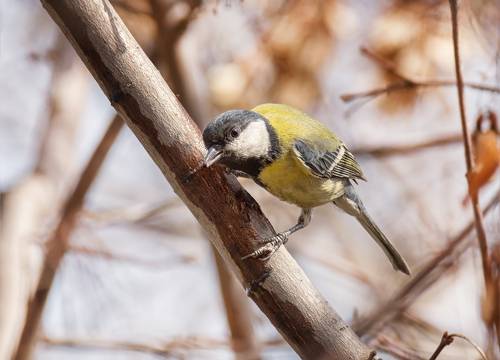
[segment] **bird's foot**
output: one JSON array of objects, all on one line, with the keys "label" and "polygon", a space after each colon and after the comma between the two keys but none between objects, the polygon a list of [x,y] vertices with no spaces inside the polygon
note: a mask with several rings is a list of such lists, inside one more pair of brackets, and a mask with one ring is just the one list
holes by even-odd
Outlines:
[{"label": "bird's foot", "polygon": [[272,237],[261,240],[260,243],[265,245],[260,247],[255,251],[241,258],[243,260],[250,258],[257,258],[263,261],[267,260],[283,245],[288,241],[288,236],[291,235],[287,232],[283,232],[276,235]]}]

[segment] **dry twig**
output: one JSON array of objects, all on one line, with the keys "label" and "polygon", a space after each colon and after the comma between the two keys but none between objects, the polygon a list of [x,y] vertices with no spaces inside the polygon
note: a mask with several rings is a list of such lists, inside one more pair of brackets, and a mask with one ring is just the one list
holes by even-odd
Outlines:
[{"label": "dry twig", "polygon": [[429,359],[430,360],[435,360],[446,346],[450,345],[453,341],[454,340],[452,336],[448,335],[447,331],[446,333],[445,331],[438,346],[434,352]]},{"label": "dry twig", "polygon": [[419,353],[413,350],[403,347],[400,341],[396,340],[384,335],[379,335],[375,342],[375,347],[401,360],[428,360]]},{"label": "dry twig", "polygon": [[71,245],[70,244],[69,251],[85,255],[102,258],[108,260],[127,262],[140,265],[151,267],[158,269],[175,266],[181,264],[191,263],[197,259],[193,255],[180,255],[165,259],[151,260],[153,259],[146,259],[134,256],[120,255],[108,250],[92,248],[83,246]]},{"label": "dry twig", "polygon": [[[436,80],[432,79],[428,80],[416,80],[411,77],[398,72],[393,64],[368,48],[362,47],[361,53],[373,60],[385,70],[401,80],[400,81],[377,88],[361,92],[351,93],[341,95],[340,97],[344,102],[348,103],[353,101],[365,99],[372,100],[382,95],[392,93],[397,91],[421,88],[446,87],[456,86],[458,82],[451,80]],[[500,88],[490,85],[472,82],[464,82],[463,86],[476,90],[500,94]]]},{"label": "dry twig", "polygon": [[433,139],[420,142],[421,143],[399,145],[370,147],[362,147],[350,149],[356,156],[370,155],[380,157],[385,157],[411,154],[420,151],[437,147],[460,143],[462,139],[461,135],[459,134],[454,135],[452,134]]},{"label": "dry twig", "polygon": [[480,347],[468,338],[466,336],[459,334],[449,334],[445,331],[438,346],[434,352],[429,359],[430,360],[436,360],[439,355],[443,350],[446,346],[450,345],[453,342],[454,338],[460,338],[466,341],[474,347],[479,354],[483,360],[487,360],[487,358],[485,354]]},{"label": "dry twig", "polygon": [[[223,339],[199,337],[192,337],[174,338],[161,344],[149,344],[123,341],[119,341],[76,338],[56,338],[43,336],[40,340],[50,346],[55,346],[92,349],[102,349],[116,351],[129,351],[154,354],[161,356],[172,356],[185,351],[202,349],[207,350],[215,350],[224,349],[229,347],[229,343]],[[263,341],[263,345],[267,347],[274,347],[284,345],[283,339],[278,338]]]},{"label": "dry twig", "polygon": [[[472,153],[471,137],[468,130],[468,126],[466,117],[464,97],[464,84],[462,79],[459,50],[457,0],[449,0],[452,23],[453,41],[457,87],[460,115],[465,155],[468,179],[474,167],[474,159]],[[490,287],[491,277],[491,268],[487,245],[486,233],[484,227],[482,215],[477,194],[471,191],[471,185],[469,179],[469,194],[471,198],[475,222],[476,229],[481,255],[485,284],[487,291]]]}]

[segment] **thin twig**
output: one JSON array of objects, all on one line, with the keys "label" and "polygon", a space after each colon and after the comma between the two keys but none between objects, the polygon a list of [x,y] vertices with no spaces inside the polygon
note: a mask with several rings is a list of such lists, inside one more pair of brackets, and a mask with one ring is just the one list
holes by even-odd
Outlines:
[{"label": "thin twig", "polygon": [[90,256],[102,258],[107,260],[127,262],[144,266],[154,267],[155,269],[169,267],[181,264],[191,263],[197,259],[192,255],[185,255],[181,254],[177,256],[156,260],[146,259],[139,257],[115,254],[115,252],[103,249],[98,249],[84,246],[70,245],[68,251]]},{"label": "thin twig", "polygon": [[396,357],[401,360],[427,360],[422,355],[413,350],[402,347],[400,342],[387,336],[383,335],[379,335],[373,345],[378,349]]},{"label": "thin twig", "polygon": [[[468,129],[466,117],[464,97],[464,86],[462,78],[460,62],[459,45],[458,35],[457,0],[449,0],[452,22],[453,42],[458,96],[463,139],[464,144],[467,173],[468,178],[474,168],[474,160],[472,152],[471,138]],[[469,194],[471,198],[475,221],[475,225],[480,249],[485,283],[487,291],[491,280],[491,269],[487,245],[487,240],[477,194],[471,190],[471,185],[469,181]]]},{"label": "thin twig", "polygon": [[446,346],[450,345],[453,341],[454,340],[452,336],[448,335],[447,331],[446,333],[445,331],[438,346],[434,352],[429,359],[430,360],[435,360]]},{"label": "thin twig", "polygon": [[483,350],[474,342],[467,337],[461,334],[457,334],[456,333],[448,335],[453,338],[460,338],[464,340],[474,347],[475,349],[479,354],[483,360],[487,360],[487,358]]},{"label": "thin twig", "polygon": [[[413,89],[418,88],[445,87],[456,86],[456,82],[452,80],[423,80],[417,81],[413,80],[410,82],[397,82],[381,87],[365,91],[353,93],[344,94],[340,96],[341,100],[347,103],[365,98],[369,98],[374,99],[384,94],[389,94],[396,91]],[[490,85],[472,82],[463,82],[464,87],[482,91],[500,94],[500,88]]]},{"label": "thin twig", "polygon": [[453,134],[451,135],[447,135],[434,139],[428,140],[418,143],[412,144],[394,145],[353,148],[351,152],[357,156],[370,155],[380,157],[396,156],[401,155],[406,155],[427,149],[460,143],[462,139],[461,134]]},{"label": "thin twig", "polygon": [[362,54],[376,62],[389,73],[398,78],[404,82],[415,83],[410,78],[402,74],[396,69],[396,65],[390,60],[384,58],[380,55],[368,48],[363,46],[360,50]]},{"label": "thin twig", "polygon": [[[372,100],[384,94],[389,94],[396,91],[416,89],[416,88],[445,87],[456,86],[458,82],[451,80],[417,80],[410,76],[402,74],[398,71],[393,63],[371,50],[363,46],[361,49],[362,54],[374,61],[385,70],[401,80],[382,87],[360,92],[344,94],[339,97],[347,103],[357,100],[364,99]],[[500,88],[490,85],[472,82],[464,82],[463,85],[472,89],[500,94]]]},{"label": "thin twig", "polygon": [[[212,350],[224,349],[229,347],[228,341],[224,339],[208,338],[195,336],[175,338],[157,345],[124,341],[120,341],[78,338],[56,338],[43,336],[39,340],[50,346],[72,347],[76,348],[103,349],[115,351],[129,351],[156,354],[162,356],[166,356],[179,351],[186,351],[199,349]],[[263,340],[263,346],[270,347],[283,346],[285,343],[282,338]]]},{"label": "thin twig", "polygon": [[172,197],[172,198],[153,204],[148,204],[142,203],[120,208],[98,211],[92,211],[85,209],[82,210],[82,216],[92,221],[103,225],[107,225],[127,223],[142,223],[162,214],[167,210],[181,206],[183,202],[177,197]]},{"label": "thin twig", "polygon": [[445,331],[438,346],[434,352],[428,360],[434,360],[438,357],[445,347],[453,343],[454,338],[460,338],[464,340],[474,347],[479,354],[483,360],[488,360],[483,350],[474,342],[467,337],[461,334],[449,334]]}]

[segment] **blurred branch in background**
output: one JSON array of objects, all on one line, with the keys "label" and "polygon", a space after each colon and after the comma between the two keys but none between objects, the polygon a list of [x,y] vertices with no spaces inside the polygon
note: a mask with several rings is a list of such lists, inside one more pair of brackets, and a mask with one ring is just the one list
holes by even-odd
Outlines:
[{"label": "blurred branch in background", "polygon": [[405,155],[413,154],[414,153],[425,150],[438,147],[461,143],[462,139],[460,133],[455,135],[448,135],[433,139],[420,142],[421,143],[384,146],[360,147],[351,149],[352,153],[358,156],[370,155],[378,157],[385,157]]},{"label": "blurred branch in background", "polygon": [[305,358],[323,357],[367,359],[373,358],[373,352],[361,342],[313,286],[285,249],[281,249],[265,264],[259,261],[242,261],[241,256],[249,252],[257,240],[273,235],[274,231],[254,200],[244,191],[233,177],[228,176],[220,169],[200,169],[204,149],[198,130],[173,94],[132,37],[108,1],[97,2],[89,1],[47,1],[42,2],[53,19],[63,30],[77,50],[105,93],[152,157],[174,189],[202,225],[227,263],[233,266],[241,282],[247,287],[252,298],[299,355]]},{"label": "blurred branch in background", "polygon": [[414,350],[406,348],[401,343],[400,339],[394,339],[390,337],[383,335],[378,335],[374,344],[376,348],[389,354],[400,360],[429,360],[422,352],[418,352]]},{"label": "blurred branch in background", "polygon": [[[369,101],[373,100],[382,95],[386,95],[398,91],[422,88],[448,87],[457,85],[457,81],[449,80],[437,80],[433,79],[425,80],[417,80],[403,74],[397,69],[395,64],[384,58],[380,55],[365,47],[361,47],[361,53],[375,62],[376,64],[399,80],[399,81],[377,88],[354,93],[343,94],[339,97],[345,102],[348,103],[359,100]],[[463,86],[476,90],[500,94],[500,88],[492,85],[469,82],[464,82]]]},{"label": "blurred branch in background", "polygon": [[[376,333],[388,323],[392,321],[396,318],[404,311],[426,290],[437,281],[437,279],[451,267],[455,262],[473,243],[475,239],[470,236],[475,228],[475,222],[471,221],[465,228],[446,245],[446,247],[435,255],[424,264],[419,271],[414,274],[411,280],[392,296],[383,303],[380,307],[376,308],[367,315],[362,316],[353,323],[352,327],[359,336],[370,338],[376,335]],[[485,215],[489,212],[497,205],[500,200],[500,192],[496,192],[498,193],[492,198],[483,211]]]},{"label": "blurred branch in background", "polygon": [[[462,79],[459,42],[458,13],[458,4],[456,0],[449,0],[452,24],[452,33],[458,97],[460,116],[463,138],[468,184],[468,190],[472,205],[478,242],[481,256],[485,286],[484,290],[485,294],[484,298],[488,300],[493,299],[495,285],[493,279],[490,255],[488,251],[488,243],[482,214],[479,203],[479,199],[477,189],[473,189],[471,177],[475,168],[475,159],[473,155],[472,142],[468,127],[466,115],[464,95],[464,84]],[[490,333],[490,343],[494,336],[495,330],[499,334],[500,328],[494,329],[495,322],[485,323]]]},{"label": "blurred branch in background", "polygon": [[81,246],[71,245],[70,244],[69,251],[94,257],[99,257],[108,260],[124,262],[127,262],[139,265],[155,268],[155,269],[168,268],[181,264],[191,263],[197,260],[195,257],[188,255],[184,255],[174,256],[170,258],[156,259],[148,259],[140,257],[121,255],[109,250]]},{"label": "blurred branch in background", "polygon": [[0,239],[0,359],[10,359],[18,341],[26,311],[26,305],[40,271],[40,259],[38,246],[34,240],[42,236],[49,223],[56,215],[59,209],[59,204],[73,170],[74,143],[76,131],[87,93],[88,77],[75,54],[64,37],[60,35],[56,39],[54,47],[47,56],[52,69],[47,102],[48,115],[46,121],[42,121],[38,158],[35,162],[33,172],[20,181],[5,196],[5,202],[2,215],[2,228]]},{"label": "blurred branch in background", "polygon": [[[116,341],[112,341],[85,339],[69,339],[42,337],[40,341],[47,345],[52,346],[71,347],[90,350],[101,349],[115,351],[128,351],[153,354],[164,357],[170,357],[185,358],[189,351],[198,350],[214,350],[228,348],[230,345],[227,340],[221,339],[209,338],[194,336],[192,337],[176,338],[157,345]],[[283,345],[282,339],[273,339],[262,343],[267,347],[274,347]]]},{"label": "blurred branch in background", "polygon": [[490,301],[485,301],[485,311],[483,311],[483,316],[487,324],[492,324],[496,327],[497,333],[496,332],[498,345],[500,348],[500,242],[497,242],[492,251],[492,265],[493,273],[492,271],[493,278],[492,280],[494,287],[493,291],[491,291],[492,298],[486,299]]},{"label": "blurred branch in background", "polygon": [[27,314],[19,344],[14,357],[17,360],[26,360],[30,358],[35,342],[40,321],[47,299],[50,290],[52,286],[55,274],[64,255],[67,250],[71,234],[73,231],[77,222],[77,217],[81,209],[86,195],[93,183],[109,150],[117,137],[123,125],[123,120],[116,114],[90,158],[86,166],[83,170],[77,183],[74,189],[65,202],[60,219],[54,231],[45,244],[46,249],[40,277],[36,285],[34,293],[28,304],[27,310]]},{"label": "blurred branch in background", "polygon": [[158,62],[157,66],[164,79],[166,80],[183,105],[196,123],[201,129],[203,124],[200,124],[201,114],[199,114],[198,107],[194,105],[188,91],[186,82],[184,81],[183,70],[180,60],[178,48],[179,43],[202,4],[202,0],[186,0],[182,1],[160,0],[150,0],[154,18],[158,29],[156,40],[156,51],[158,58]]},{"label": "blurred branch in background", "polygon": [[213,253],[218,275],[220,287],[226,312],[227,321],[231,334],[231,346],[236,355],[236,359],[241,359],[256,360],[261,359],[259,346],[253,330],[252,321],[252,315],[246,295],[234,275],[227,267],[217,250],[212,246]]}]

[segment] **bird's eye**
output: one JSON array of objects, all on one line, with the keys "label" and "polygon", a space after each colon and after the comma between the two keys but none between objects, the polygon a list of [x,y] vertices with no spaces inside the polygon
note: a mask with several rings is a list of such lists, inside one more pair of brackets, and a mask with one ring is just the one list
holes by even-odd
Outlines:
[{"label": "bird's eye", "polygon": [[238,129],[235,128],[231,130],[230,133],[230,137],[233,138],[233,139],[238,137],[240,133]]}]

